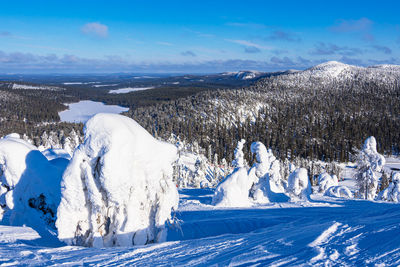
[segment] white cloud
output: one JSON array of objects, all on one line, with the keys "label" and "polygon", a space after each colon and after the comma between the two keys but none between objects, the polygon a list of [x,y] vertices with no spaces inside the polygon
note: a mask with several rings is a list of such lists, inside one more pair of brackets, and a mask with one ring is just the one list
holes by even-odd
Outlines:
[{"label": "white cloud", "polygon": [[167,46],[173,46],[173,44],[168,42],[159,41],[158,43],[157,41],[157,44]]},{"label": "white cloud", "polygon": [[105,25],[98,22],[91,22],[93,23],[88,23],[84,25],[81,29],[81,32],[87,35],[103,38],[106,38],[108,35],[108,27]]},{"label": "white cloud", "polygon": [[273,48],[269,46],[264,46],[250,41],[244,40],[240,40],[224,39],[229,42],[238,44],[242,45],[246,47],[253,47],[264,50],[269,50]]}]

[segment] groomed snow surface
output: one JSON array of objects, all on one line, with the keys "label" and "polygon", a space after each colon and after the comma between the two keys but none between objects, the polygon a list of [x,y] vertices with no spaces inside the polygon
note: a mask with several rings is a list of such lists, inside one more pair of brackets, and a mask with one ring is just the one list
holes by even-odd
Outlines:
[{"label": "groomed snow surface", "polygon": [[400,232],[400,210],[396,204],[357,200],[348,200],[311,195],[312,203],[271,204],[258,208],[216,208],[210,205],[213,190],[201,189],[186,189],[180,191],[181,207],[175,215],[182,221],[179,227],[170,226],[168,230],[167,242],[133,247],[105,248],[101,249],[58,245],[51,246],[33,230],[28,227],[20,227],[0,226],[0,264],[9,265],[39,265],[43,266],[63,264],[71,265],[126,266],[209,266],[215,264],[222,266],[230,265],[287,266],[303,265],[308,266],[368,266],[378,264],[393,266],[400,264],[400,243],[398,239]]}]

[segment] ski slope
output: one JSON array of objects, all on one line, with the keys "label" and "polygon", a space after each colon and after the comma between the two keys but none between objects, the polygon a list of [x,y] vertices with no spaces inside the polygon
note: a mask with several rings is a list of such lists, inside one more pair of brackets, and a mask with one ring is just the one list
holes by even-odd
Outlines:
[{"label": "ski slope", "polygon": [[210,205],[213,189],[180,189],[180,206],[175,215],[180,222],[180,227],[169,225],[167,242],[129,248],[119,247],[101,249],[66,246],[57,241],[39,236],[37,232],[27,227],[13,227],[0,225],[0,266],[19,265],[68,265],[129,266],[135,265],[146,266],[179,266],[240,265],[279,266],[283,265],[318,266],[344,265],[361,266],[380,264],[391,265],[400,265],[400,206],[396,204],[358,200],[348,200],[325,197],[315,194],[311,196],[312,202],[270,204],[257,207],[241,209],[219,208]]}]

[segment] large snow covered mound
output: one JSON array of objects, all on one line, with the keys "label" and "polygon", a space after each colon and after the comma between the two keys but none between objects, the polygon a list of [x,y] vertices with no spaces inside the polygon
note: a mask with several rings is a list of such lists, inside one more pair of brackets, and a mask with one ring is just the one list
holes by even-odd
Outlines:
[{"label": "large snow covered mound", "polygon": [[16,225],[27,225],[39,231],[46,229],[49,227],[55,229],[55,218],[57,207],[60,201],[60,185],[62,174],[67,164],[68,160],[48,161],[44,155],[35,147],[21,139],[11,136],[0,139],[0,220],[3,224]]},{"label": "large snow covered mound", "polygon": [[172,164],[177,158],[177,151],[175,146],[154,139],[149,133],[133,120],[125,116],[113,114],[97,114],[86,123],[85,130],[85,140],[75,151],[72,159],[63,176],[62,185],[62,198],[57,213],[57,226],[60,240],[72,245],[93,246],[97,247],[142,245],[165,240],[166,236],[165,224],[171,217],[171,210],[177,208],[179,196],[175,185],[172,181]]}]

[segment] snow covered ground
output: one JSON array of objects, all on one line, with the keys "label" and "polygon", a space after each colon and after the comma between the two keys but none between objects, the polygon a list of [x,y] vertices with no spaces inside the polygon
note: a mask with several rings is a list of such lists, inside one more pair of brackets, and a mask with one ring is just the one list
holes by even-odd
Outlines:
[{"label": "snow covered ground", "polygon": [[154,87],[126,87],[128,88],[123,88],[112,90],[109,91],[109,94],[123,94],[138,91],[146,90],[156,88]]},{"label": "snow covered ground", "polygon": [[180,207],[175,215],[181,222],[179,227],[169,226],[167,242],[128,248],[123,247],[102,249],[66,246],[53,240],[47,240],[29,227],[20,227],[0,226],[0,265],[90,265],[109,266],[124,265],[167,266],[220,265],[271,265],[275,266],[286,265],[311,265],[316,266],[329,265],[343,265],[362,266],[378,264],[396,265],[400,263],[400,243],[398,237],[400,233],[400,207],[396,204],[358,200],[346,200],[312,195],[312,202],[269,204],[258,207],[241,209],[216,208],[210,205],[213,189],[185,189],[180,191]]},{"label": "snow covered ground", "polygon": [[116,114],[128,111],[130,109],[116,105],[105,105],[104,103],[87,100],[81,101],[74,103],[68,104],[69,109],[59,112],[60,120],[63,122],[80,122],[85,123],[89,118],[98,113],[112,113]]}]

